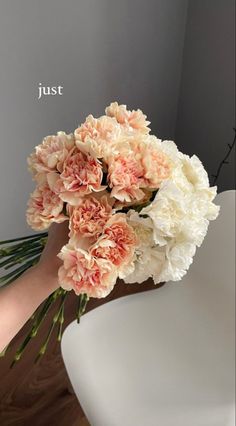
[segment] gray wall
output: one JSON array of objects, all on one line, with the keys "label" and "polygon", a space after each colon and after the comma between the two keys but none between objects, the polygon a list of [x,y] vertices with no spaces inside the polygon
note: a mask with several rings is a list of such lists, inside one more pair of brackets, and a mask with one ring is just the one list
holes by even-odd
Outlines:
[{"label": "gray wall", "polygon": [[[180,149],[189,154],[197,153],[210,174],[214,172],[233,138],[234,112],[234,0],[139,0],[50,0],[2,0],[0,11],[0,127],[1,131],[0,148],[0,239],[29,233],[25,220],[26,201],[33,186],[26,165],[26,157],[45,135],[54,133],[58,130],[72,131],[90,112],[96,115],[102,114],[105,106],[113,100],[125,103],[132,108],[141,107],[152,122],[152,132],[163,138],[174,138]],[[230,164],[223,168],[218,183],[219,191],[234,188],[234,155],[230,155]],[[65,86],[63,96],[48,97],[37,101],[37,84]]]},{"label": "gray wall", "polygon": [[[196,153],[201,159],[210,175],[215,173],[220,162],[228,151],[227,143],[233,142],[234,133],[232,129],[235,125],[235,59],[234,55],[235,49],[235,0],[189,0],[182,72],[181,86],[178,109],[178,115],[175,139],[179,147],[189,154]],[[224,165],[217,181],[218,191],[233,189],[235,185],[235,150],[231,153],[229,165]]]},{"label": "gray wall", "polygon": [[[1,0],[0,21],[0,127],[1,131],[0,148],[0,190],[1,198],[0,221],[0,239],[21,235],[30,232],[25,223],[25,211],[27,199],[32,187],[31,179],[26,166],[26,157],[45,135],[54,133],[58,130],[71,131],[84,120],[87,114],[101,115],[106,105],[114,100],[127,104],[132,108],[141,107],[152,122],[152,131],[163,138],[174,138],[184,39],[187,0],[87,0]],[[48,97],[37,101],[37,84],[65,86],[63,96]]]}]

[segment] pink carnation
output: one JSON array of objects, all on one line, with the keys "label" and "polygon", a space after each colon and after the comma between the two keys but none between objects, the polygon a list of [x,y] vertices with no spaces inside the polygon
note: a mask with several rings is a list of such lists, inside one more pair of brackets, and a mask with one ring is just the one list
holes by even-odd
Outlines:
[{"label": "pink carnation", "polygon": [[147,116],[143,114],[143,113],[140,109],[136,110],[128,111],[126,105],[118,105],[118,103],[116,102],[112,102],[105,110],[107,116],[116,118],[117,122],[120,124],[131,128],[137,130],[142,133],[146,134],[150,132],[150,128],[147,126],[151,123],[148,121],[146,121]]},{"label": "pink carnation", "polygon": [[97,237],[101,234],[106,223],[111,216],[112,212],[112,207],[109,203],[108,198],[105,194],[102,197],[98,198],[91,196],[86,197],[80,200],[79,206],[73,207],[68,205],[68,211],[70,218],[70,227],[71,233],[77,233],[81,234],[86,237]]},{"label": "pink carnation", "polygon": [[108,161],[108,177],[109,185],[112,189],[111,196],[123,202],[131,202],[132,200],[136,200],[140,201],[144,198],[145,194],[141,189],[141,187],[145,187],[144,174],[144,170],[142,165],[139,159],[135,158],[135,155],[131,154],[127,155],[120,154],[110,158]]},{"label": "pink carnation", "polygon": [[110,117],[104,116],[99,117],[101,118],[95,118],[91,115],[89,115],[84,123],[78,128],[74,131],[77,147],[83,152],[88,153],[97,158],[101,158],[105,156],[110,149],[109,144],[112,144],[117,137],[120,133],[120,127],[115,119]]},{"label": "pink carnation", "polygon": [[28,206],[26,214],[27,222],[32,229],[39,230],[43,230],[48,228],[52,222],[61,223],[69,218],[62,213],[63,207],[63,201],[51,190],[46,182],[36,187],[28,202]]},{"label": "pink carnation", "polygon": [[75,146],[75,143],[73,134],[68,135],[63,132],[58,132],[57,135],[53,135],[45,137],[42,143],[35,148],[35,152],[30,155],[28,159],[29,169],[35,173],[41,173],[53,171],[62,171],[63,163],[71,149]]},{"label": "pink carnation", "polygon": [[101,163],[90,156],[76,150],[72,154],[68,156],[63,165],[63,169],[61,174],[53,173],[48,173],[48,182],[52,190],[59,194],[60,198],[64,201],[72,205],[77,205],[79,202],[81,197],[94,191],[96,192],[105,189],[101,185],[103,175]]},{"label": "pink carnation", "polygon": [[134,231],[132,227],[127,223],[125,214],[118,213],[112,216],[110,220],[107,223],[104,228],[103,234],[98,240],[90,249],[90,253],[97,258],[101,258],[109,260],[112,264],[119,268],[120,267],[127,264],[132,260],[134,253],[135,248],[138,242]]},{"label": "pink carnation", "polygon": [[60,284],[64,289],[69,290],[73,289],[77,295],[86,293],[90,297],[100,298],[105,297],[110,293],[116,283],[117,273],[112,263],[104,259],[97,259],[87,252],[79,248],[70,240],[68,244],[64,246],[58,256],[63,261],[63,265],[59,269],[58,275]]}]

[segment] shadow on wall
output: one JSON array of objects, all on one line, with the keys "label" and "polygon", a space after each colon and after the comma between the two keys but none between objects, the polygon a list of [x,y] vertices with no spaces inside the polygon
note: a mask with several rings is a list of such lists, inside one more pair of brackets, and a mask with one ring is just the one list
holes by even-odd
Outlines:
[{"label": "shadow on wall", "polygon": [[[184,48],[181,84],[179,98],[175,138],[179,148],[191,155],[194,153],[200,157],[210,176],[216,174],[218,166],[228,152],[228,144],[232,144],[234,138],[235,116],[235,46],[235,19],[235,0],[217,0],[199,1],[189,0]],[[219,192],[235,188],[235,146],[228,159],[229,163],[222,168],[217,183]],[[211,182],[214,182],[214,177],[211,177]]]}]

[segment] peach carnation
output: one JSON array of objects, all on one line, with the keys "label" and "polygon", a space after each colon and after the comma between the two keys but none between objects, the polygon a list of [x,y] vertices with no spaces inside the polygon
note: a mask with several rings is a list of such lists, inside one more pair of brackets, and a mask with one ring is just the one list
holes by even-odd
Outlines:
[{"label": "peach carnation", "polygon": [[41,173],[55,171],[62,172],[63,163],[71,149],[75,146],[75,143],[73,134],[68,135],[63,132],[58,132],[57,135],[51,135],[44,138],[42,143],[35,148],[35,152],[30,155],[28,159],[28,164],[31,171],[35,173]]},{"label": "peach carnation", "polygon": [[141,163],[134,155],[130,154],[131,155],[118,155],[113,157],[108,160],[108,177],[109,185],[112,189],[111,196],[123,202],[131,202],[132,200],[136,200],[140,201],[144,198],[145,194],[140,188],[145,186],[143,176],[144,178],[144,173],[143,168]]},{"label": "peach carnation", "polygon": [[81,199],[79,205],[73,207],[68,205],[68,211],[70,219],[70,225],[71,235],[74,233],[79,233],[86,237],[93,237],[97,238],[101,234],[106,223],[112,214],[112,207],[110,204],[106,195],[104,195],[99,198],[95,198],[94,196],[89,196]]},{"label": "peach carnation", "polygon": [[148,121],[146,121],[147,116],[143,114],[143,113],[140,109],[136,110],[128,111],[126,105],[118,105],[118,103],[117,102],[113,102],[105,109],[106,115],[110,117],[114,117],[117,121],[120,124],[129,128],[131,128],[140,132],[146,134],[150,132],[150,128],[147,126],[151,123]]},{"label": "peach carnation", "polygon": [[46,182],[44,184],[37,186],[32,194],[28,202],[28,206],[26,214],[27,222],[32,229],[39,230],[43,230],[48,228],[53,221],[59,223],[69,219],[62,213],[63,207],[63,201],[51,190]]},{"label": "peach carnation", "polygon": [[165,153],[161,151],[155,143],[155,140],[153,144],[147,144],[142,151],[142,163],[144,170],[144,177],[146,182],[146,186],[150,188],[159,188],[162,182],[170,177],[172,169],[172,164],[170,160]]},{"label": "peach carnation", "polygon": [[162,141],[153,136],[136,133],[127,135],[126,139],[123,134],[118,140],[117,145],[119,149],[119,154],[112,154],[106,159],[108,166],[108,179],[109,185],[112,189],[111,195],[118,200],[122,202],[129,203],[133,201],[142,201],[145,197],[145,193],[144,189],[149,190],[158,189],[163,181],[170,177],[172,169],[172,161],[162,150]]},{"label": "peach carnation", "polygon": [[67,290],[73,289],[77,295],[86,293],[90,297],[102,298],[107,296],[111,291],[116,283],[117,275],[116,269],[109,260],[95,258],[86,251],[81,249],[74,244],[71,239],[68,244],[64,246],[58,256],[63,261],[63,265],[59,269],[58,273],[60,286]]},{"label": "peach carnation", "polygon": [[[159,188],[162,182],[170,177],[172,169],[172,161],[164,151],[162,147],[163,147],[163,142],[154,135],[144,135],[136,134],[128,139],[128,143],[129,149],[132,154],[140,163],[142,167],[143,172],[144,186],[150,189],[155,189]],[[127,149],[124,145],[124,154]]]},{"label": "peach carnation", "polygon": [[105,188],[101,185],[103,175],[101,163],[92,157],[76,150],[72,154],[68,156],[63,165],[63,169],[61,174],[50,172],[47,177],[50,186],[52,190],[59,194],[60,198],[64,201],[72,205],[77,205],[79,202],[81,197],[94,191],[100,191]]},{"label": "peach carnation", "polygon": [[119,268],[124,266],[131,262],[134,255],[135,248],[138,243],[136,235],[133,229],[127,222],[125,214],[119,213],[112,216],[106,224],[102,235],[94,245],[90,249],[90,253],[97,258],[101,258],[109,260],[112,264]]},{"label": "peach carnation", "polygon": [[74,131],[77,147],[83,152],[88,153],[97,158],[101,158],[105,156],[110,151],[110,146],[118,136],[120,133],[120,127],[115,119],[110,117],[104,116],[99,117],[101,118],[95,118],[90,114],[86,119],[85,123],[84,123],[78,128]]},{"label": "peach carnation", "polygon": [[150,201],[153,195],[153,192],[154,191],[143,188],[142,190],[144,194],[144,195],[141,201],[139,200],[135,200],[135,199],[129,202],[124,201],[122,202],[118,200],[115,201],[113,207],[113,209],[117,211],[118,210],[126,209],[130,207],[140,206],[144,206],[151,201]]}]

